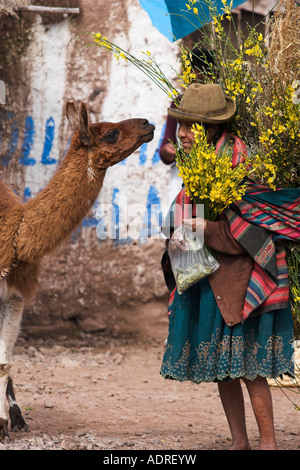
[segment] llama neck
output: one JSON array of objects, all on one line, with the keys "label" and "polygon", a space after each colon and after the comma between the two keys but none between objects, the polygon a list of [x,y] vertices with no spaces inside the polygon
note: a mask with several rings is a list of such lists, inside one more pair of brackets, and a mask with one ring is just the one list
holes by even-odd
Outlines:
[{"label": "llama neck", "polygon": [[47,186],[34,198],[24,205],[24,216],[20,231],[18,246],[18,255],[20,260],[27,261],[35,261],[55,248],[70,235],[86,215],[95,201],[101,189],[106,170],[102,170],[96,175],[90,170],[88,156],[75,152],[70,149],[64,161]]}]

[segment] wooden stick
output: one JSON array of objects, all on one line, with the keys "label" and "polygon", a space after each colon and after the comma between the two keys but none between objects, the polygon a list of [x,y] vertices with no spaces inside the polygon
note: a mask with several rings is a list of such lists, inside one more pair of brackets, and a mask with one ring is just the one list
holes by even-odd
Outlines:
[{"label": "wooden stick", "polygon": [[77,8],[58,7],[40,6],[31,5],[29,6],[20,7],[21,10],[23,10],[41,13],[51,13],[70,14],[79,14],[81,9]]}]

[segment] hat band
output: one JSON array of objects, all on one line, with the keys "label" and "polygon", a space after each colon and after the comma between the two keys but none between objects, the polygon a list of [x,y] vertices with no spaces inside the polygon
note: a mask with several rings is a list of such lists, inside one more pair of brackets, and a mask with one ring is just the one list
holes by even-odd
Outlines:
[{"label": "hat band", "polygon": [[[224,114],[228,112],[227,107],[225,106],[216,110],[206,112],[204,116],[201,117],[203,117],[216,116]],[[191,113],[191,111],[187,110],[184,109],[184,108],[178,107],[178,111],[179,111],[186,114],[193,115],[195,114]]]}]

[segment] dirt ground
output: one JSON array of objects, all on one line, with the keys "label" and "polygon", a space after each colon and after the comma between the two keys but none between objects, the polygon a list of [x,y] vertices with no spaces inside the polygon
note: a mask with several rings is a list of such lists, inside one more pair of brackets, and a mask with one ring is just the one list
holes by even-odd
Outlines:
[{"label": "dirt ground", "polygon": [[[159,373],[166,335],[165,327],[139,340],[128,337],[107,338],[103,333],[70,338],[63,336],[54,339],[28,339],[21,335],[15,348],[15,361],[12,369],[17,399],[30,431],[10,432],[11,442],[0,444],[0,450],[119,450],[123,451],[154,450],[158,451],[209,450],[226,450],[230,445],[230,435],[215,384],[195,385],[191,383],[180,383],[163,379]],[[300,450],[300,415],[278,387],[272,387],[277,438],[280,450]],[[257,449],[258,435],[255,421],[247,394],[245,394],[248,429],[252,449]],[[300,405],[300,397],[291,392],[290,397]]]}]

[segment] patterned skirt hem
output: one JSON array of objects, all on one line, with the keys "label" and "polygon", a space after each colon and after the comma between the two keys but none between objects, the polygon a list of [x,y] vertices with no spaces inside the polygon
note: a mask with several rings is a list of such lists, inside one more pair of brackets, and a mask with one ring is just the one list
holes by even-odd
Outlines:
[{"label": "patterned skirt hem", "polygon": [[248,377],[246,373],[232,374],[229,373],[220,375],[216,375],[213,377],[196,378],[195,376],[185,377],[179,376],[169,371],[165,371],[161,370],[160,374],[164,379],[171,380],[175,380],[181,382],[191,382],[196,384],[207,383],[213,383],[224,382],[236,379],[244,379],[252,381],[259,377],[262,377],[268,379],[282,379],[282,375],[286,375],[290,378],[295,378],[294,369],[285,369],[275,374],[269,374],[262,372],[258,372]]}]

